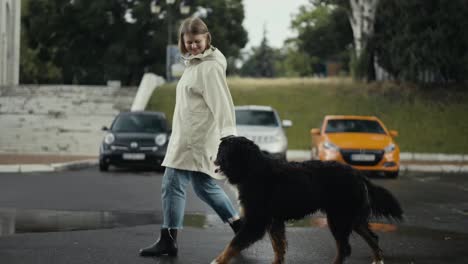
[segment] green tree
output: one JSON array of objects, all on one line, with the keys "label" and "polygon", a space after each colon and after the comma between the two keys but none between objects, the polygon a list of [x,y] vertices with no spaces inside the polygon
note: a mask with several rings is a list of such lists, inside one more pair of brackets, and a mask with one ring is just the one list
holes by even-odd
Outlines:
[{"label": "green tree", "polygon": [[[28,34],[25,30],[21,30],[21,44],[20,51],[21,49],[20,64],[20,75],[22,83],[35,83],[50,82],[59,83],[61,80],[61,71],[50,61],[42,61],[39,56],[39,48],[31,48],[28,46],[29,42]],[[29,13],[28,3],[22,0],[22,8],[21,12],[23,17],[27,17]]]},{"label": "green tree", "polygon": [[252,48],[251,52],[248,58],[244,63],[241,69],[241,74],[245,76],[262,77],[268,77],[270,78],[275,76],[275,67],[276,55],[275,50],[268,45],[268,41],[266,35],[266,30],[264,30],[264,34],[260,46]]},{"label": "green tree", "polygon": [[[105,60],[113,50],[113,45],[121,41],[128,31],[128,26],[124,19],[124,13],[129,2],[123,1],[104,1],[82,0],[69,1],[65,0],[36,0],[27,2],[28,12],[22,18],[23,26],[28,42],[28,48],[37,51],[37,55],[41,63],[53,65],[60,70],[61,82],[68,84],[74,83],[87,84],[94,84],[103,83],[114,74],[112,64],[122,57],[111,56],[112,60]],[[128,75],[132,65],[128,65],[128,70],[118,73]],[[131,48],[127,47],[125,54],[132,54]],[[122,64],[127,61],[118,61]],[[124,83],[128,80],[123,79]]]},{"label": "green tree", "polygon": [[318,61],[311,61],[315,58],[312,58],[306,53],[299,51],[297,47],[293,41],[286,41],[284,47],[280,49],[276,50],[275,72],[277,73],[276,76],[293,77],[301,77],[313,75],[312,66],[318,63]]},{"label": "green tree", "polygon": [[348,66],[349,60],[350,49],[353,39],[351,28],[347,19],[346,10],[338,6],[327,5],[323,4],[316,4],[311,6],[304,6],[300,7],[299,12],[293,19],[291,23],[291,27],[298,32],[298,36],[296,40],[299,52],[307,54],[310,58],[311,63],[310,67],[317,70],[322,65],[329,61],[338,62]]},{"label": "green tree", "polygon": [[[116,0],[112,1],[98,0],[25,0],[25,5],[28,12],[24,13],[22,19],[25,43],[22,47],[22,54],[27,54],[21,65],[21,80],[27,82],[40,83],[61,82],[67,84],[103,84],[108,80],[114,79],[121,80],[123,85],[138,85],[144,72],[149,71],[164,76],[167,39],[167,19],[160,19],[159,15],[155,15],[150,12],[150,0]],[[244,14],[242,0],[214,1],[199,0],[190,2],[193,11],[198,6],[203,6],[212,10],[205,19],[214,37],[213,44],[222,50],[228,59],[239,56],[239,51],[247,43],[247,34],[242,25]],[[179,6],[174,4],[172,13],[174,26],[172,34],[174,42],[177,38],[177,24],[184,17],[175,9]],[[36,70],[45,65],[51,69],[51,74],[39,75]],[[161,1],[163,10],[170,8]]]},{"label": "green tree", "polygon": [[468,2],[464,0],[443,1],[439,0],[417,0],[411,1],[396,0],[392,1],[383,1],[378,11],[379,15],[377,20],[374,44],[379,64],[398,79],[417,82],[422,81],[434,81],[438,82],[457,81],[466,81],[468,74],[468,54],[467,50],[468,44]]},{"label": "green tree", "polygon": [[374,28],[378,5],[382,1],[378,0],[310,0],[311,3],[317,6],[324,4],[341,8],[345,10],[348,18],[349,24],[351,26],[353,35],[353,51],[351,54],[351,59],[350,68],[355,79],[364,79],[370,81],[375,79],[374,64],[374,53],[373,46],[371,41],[374,33]]}]

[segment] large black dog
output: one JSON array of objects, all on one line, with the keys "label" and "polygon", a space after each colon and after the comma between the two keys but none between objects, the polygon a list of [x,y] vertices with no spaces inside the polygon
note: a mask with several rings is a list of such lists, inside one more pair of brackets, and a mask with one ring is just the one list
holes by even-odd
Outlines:
[{"label": "large black dog", "polygon": [[373,184],[352,167],[333,162],[310,161],[300,162],[288,162],[276,160],[261,152],[257,145],[244,137],[231,137],[221,142],[215,162],[219,171],[225,174],[229,182],[237,187],[239,192],[239,200],[243,209],[243,225],[236,235],[221,254],[211,264],[224,264],[241,251],[260,239],[268,232],[270,237],[275,255],[274,264],[284,263],[284,256],[286,251],[285,222],[289,220],[300,219],[317,211],[326,212],[328,225],[337,244],[337,254],[334,261],[335,264],[343,263],[344,259],[351,254],[351,248],[349,242],[349,236],[353,230],[364,239],[373,251],[374,263],[383,263],[383,255],[378,243],[378,237],[370,230],[368,221],[371,216],[401,221],[403,212],[399,203],[389,191]]}]

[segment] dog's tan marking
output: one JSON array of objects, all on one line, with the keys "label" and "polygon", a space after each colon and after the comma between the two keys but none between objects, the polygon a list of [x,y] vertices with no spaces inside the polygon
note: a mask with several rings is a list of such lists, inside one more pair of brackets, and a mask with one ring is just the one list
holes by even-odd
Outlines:
[{"label": "dog's tan marking", "polygon": [[284,262],[284,257],[286,252],[287,246],[287,242],[285,232],[285,226],[283,222],[281,221],[273,221],[273,222],[269,228],[268,233],[270,237],[273,249],[275,254],[275,258],[273,264],[283,264]]},{"label": "dog's tan marking", "polygon": [[275,233],[270,231],[269,233],[275,255],[275,260],[274,258],[273,264],[283,264],[284,262],[284,257],[286,250],[287,245],[287,241],[285,237],[280,233]]},{"label": "dog's tan marking", "polygon": [[336,255],[333,263],[336,264],[342,264],[344,260],[344,256],[342,256],[341,252],[341,248],[342,246],[340,242],[336,241],[336,245],[337,253]]},{"label": "dog's tan marking", "polygon": [[373,252],[374,263],[383,263],[383,252],[381,248],[379,247],[378,242],[370,233],[367,227],[365,226],[360,226],[354,229],[354,231],[360,235],[366,242],[372,250]]},{"label": "dog's tan marking", "polygon": [[231,259],[235,256],[239,254],[239,251],[232,247],[230,243],[217,258],[216,258],[214,263],[219,264],[228,264]]}]

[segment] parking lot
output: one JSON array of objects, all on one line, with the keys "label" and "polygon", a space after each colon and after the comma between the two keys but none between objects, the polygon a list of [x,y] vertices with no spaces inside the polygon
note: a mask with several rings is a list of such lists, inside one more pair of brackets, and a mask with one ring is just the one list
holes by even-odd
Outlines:
[{"label": "parking lot", "polygon": [[[154,241],[161,223],[160,186],[162,177],[160,173],[149,171],[112,170],[106,173],[99,172],[97,167],[71,171],[34,173],[2,173],[0,179],[0,217],[2,224],[0,240],[0,262],[8,263],[154,263],[154,259],[139,258],[137,254],[139,248]],[[466,226],[468,202],[468,174],[448,174],[407,172],[398,180],[372,179],[375,183],[390,189],[400,199],[405,211],[405,222],[398,224],[373,220],[373,226],[380,238],[380,242],[386,256],[385,263],[466,263],[468,259],[466,248],[468,241]],[[186,210],[186,226],[179,238],[180,254],[176,259],[160,258],[157,263],[207,263],[222,250],[232,237],[229,227],[221,222],[210,208],[203,204],[189,189]],[[315,215],[305,220],[290,224],[287,230],[289,248],[286,257],[287,263],[329,263],[334,255],[335,246],[322,215]],[[234,263],[270,263],[274,255],[267,237],[239,256]],[[356,236],[351,237],[353,252],[348,263],[370,263],[370,252],[363,241]],[[232,190],[220,181],[233,200]]]}]

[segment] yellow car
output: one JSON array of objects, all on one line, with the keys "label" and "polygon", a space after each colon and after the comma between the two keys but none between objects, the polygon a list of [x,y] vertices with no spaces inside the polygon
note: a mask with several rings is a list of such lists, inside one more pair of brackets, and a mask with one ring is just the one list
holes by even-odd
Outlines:
[{"label": "yellow car", "polygon": [[400,149],[394,139],[399,133],[394,130],[388,130],[382,122],[376,116],[326,115],[321,128],[315,128],[311,129],[312,143],[312,158],[324,161],[336,161],[348,164],[357,169],[363,171],[384,173],[387,177],[398,178],[400,163]]}]

